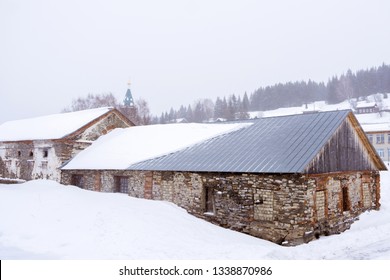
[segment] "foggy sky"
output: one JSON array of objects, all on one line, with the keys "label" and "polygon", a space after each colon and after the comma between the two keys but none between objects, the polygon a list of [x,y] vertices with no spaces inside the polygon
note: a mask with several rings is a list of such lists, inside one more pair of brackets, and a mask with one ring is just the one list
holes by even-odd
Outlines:
[{"label": "foggy sky", "polygon": [[249,94],[260,87],[282,82],[302,80],[326,81],[333,75],[339,75],[350,69],[354,71],[390,63],[390,0],[305,1],[205,0],[188,1],[182,0],[147,1],[115,0],[0,0],[0,123],[10,120],[59,112],[75,98],[85,96],[89,93],[103,93],[112,92],[119,100],[123,100],[130,78],[133,97],[147,100],[153,114],[159,115],[164,111],[191,103],[200,98],[210,98],[214,101],[217,96],[242,95],[245,91]]}]

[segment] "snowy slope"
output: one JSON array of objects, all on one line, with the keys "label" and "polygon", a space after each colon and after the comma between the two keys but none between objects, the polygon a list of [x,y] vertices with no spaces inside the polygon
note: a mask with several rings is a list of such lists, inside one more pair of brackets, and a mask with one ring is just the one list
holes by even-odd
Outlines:
[{"label": "snowy slope", "polygon": [[0,259],[277,259],[390,259],[390,174],[386,170],[382,174],[381,210],[364,213],[359,220],[352,225],[351,229],[339,235],[327,236],[298,247],[284,247],[240,233],[218,227],[188,214],[182,209],[171,203],[133,198],[123,194],[101,193],[88,191],[70,186],[63,186],[52,181],[32,181],[18,185],[0,185]]}]

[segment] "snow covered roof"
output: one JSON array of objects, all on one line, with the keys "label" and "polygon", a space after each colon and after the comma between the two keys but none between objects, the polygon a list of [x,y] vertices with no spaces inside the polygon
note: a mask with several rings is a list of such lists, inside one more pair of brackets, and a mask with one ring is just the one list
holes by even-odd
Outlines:
[{"label": "snow covered roof", "polygon": [[375,107],[377,106],[376,102],[365,102],[357,104],[356,108],[358,109],[363,108],[370,108]]},{"label": "snow covered roof", "polygon": [[103,108],[91,109],[87,110],[50,115],[27,119],[6,122],[0,125],[0,141],[9,141],[32,140],[55,139],[59,139],[78,130],[92,121],[114,109],[110,107],[105,107]]},{"label": "snow covered roof", "polygon": [[390,131],[390,123],[373,123],[371,124],[362,124],[362,127],[365,132],[379,132]]},{"label": "snow covered roof", "polygon": [[140,126],[122,129],[118,128],[96,140],[92,145],[81,152],[72,160],[60,169],[125,169],[132,164],[174,152],[211,138],[219,136],[242,128],[251,125],[251,123],[209,124],[203,124],[189,123],[187,124],[172,124],[158,125]]}]

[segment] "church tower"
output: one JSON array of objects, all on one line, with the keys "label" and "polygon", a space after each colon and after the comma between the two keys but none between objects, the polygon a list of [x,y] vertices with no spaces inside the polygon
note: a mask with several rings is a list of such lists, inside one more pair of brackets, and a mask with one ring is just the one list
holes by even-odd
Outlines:
[{"label": "church tower", "polygon": [[131,83],[129,81],[128,83],[128,88],[125,95],[125,99],[123,100],[123,104],[120,108],[120,111],[130,120],[135,124],[137,125],[138,123],[138,117],[137,110],[131,91],[130,87]]},{"label": "church tower", "polygon": [[129,81],[128,83],[128,88],[126,92],[124,101],[123,102],[125,107],[134,107],[134,102],[132,94],[130,88],[131,83]]}]

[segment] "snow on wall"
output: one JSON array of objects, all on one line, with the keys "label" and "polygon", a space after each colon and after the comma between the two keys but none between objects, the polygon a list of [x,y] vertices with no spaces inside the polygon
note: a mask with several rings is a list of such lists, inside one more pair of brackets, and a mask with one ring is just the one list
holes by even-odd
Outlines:
[{"label": "snow on wall", "polygon": [[[59,181],[61,177],[60,172],[58,168],[61,164],[61,161],[57,155],[54,147],[46,142],[42,141],[35,144],[34,147],[34,163],[32,171],[31,179],[49,179]],[[47,156],[45,156],[45,151],[47,151]]]}]

